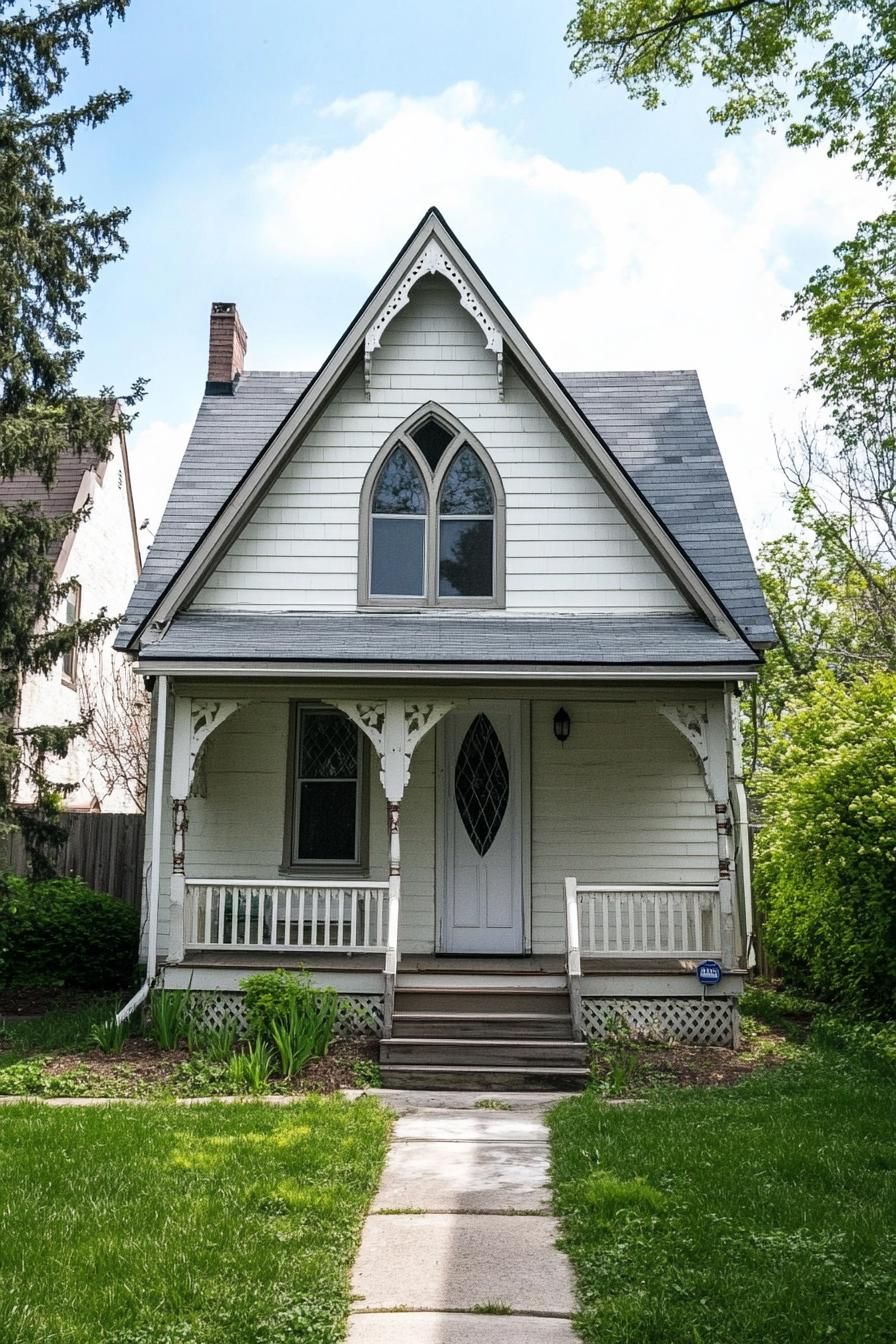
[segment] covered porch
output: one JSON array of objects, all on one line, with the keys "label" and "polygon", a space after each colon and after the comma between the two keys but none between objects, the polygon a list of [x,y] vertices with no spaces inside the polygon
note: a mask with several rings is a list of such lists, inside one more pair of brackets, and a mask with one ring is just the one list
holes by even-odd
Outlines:
[{"label": "covered porch", "polygon": [[[726,974],[709,996],[730,1006],[739,991],[750,948],[749,889],[732,689],[722,684],[462,686],[366,687],[249,683],[214,686],[180,679],[159,696],[155,731],[166,744],[166,775],[152,791],[170,796],[170,813],[161,804],[150,842],[158,847],[158,929],[166,983],[234,994],[244,976],[267,966],[301,967],[374,1005],[384,1036],[391,1036],[395,987],[415,983],[471,988],[494,975],[504,984],[562,983],[568,992],[576,1035],[595,1033],[620,1003],[644,1024],[652,1013],[674,1024],[677,1000],[707,1001],[693,971],[700,960],[718,960]],[[166,839],[172,844],[170,873],[160,861]]]}]

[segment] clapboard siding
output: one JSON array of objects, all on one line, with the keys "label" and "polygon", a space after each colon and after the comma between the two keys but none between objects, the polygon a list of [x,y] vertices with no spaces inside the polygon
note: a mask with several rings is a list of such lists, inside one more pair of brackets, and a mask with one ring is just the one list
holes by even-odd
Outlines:
[{"label": "clapboard siding", "polygon": [[535,702],[532,714],[532,931],[534,950],[557,953],[565,948],[565,920],[562,885],[565,875],[573,875],[583,882],[713,882],[718,874],[713,807],[707,795],[698,761],[685,741],[650,702],[606,704],[582,701],[571,706],[573,722],[569,740],[561,747],[553,737],[554,704]]},{"label": "clapboard siding", "polygon": [[[572,732],[562,748],[553,737],[552,722],[559,698],[531,702],[531,937],[535,953],[563,952],[565,945],[563,878],[570,873],[583,882],[714,882],[718,873],[713,812],[696,758],[682,736],[657,712],[655,702],[638,693],[631,701],[571,700]],[[209,737],[200,782],[205,796],[190,798],[185,869],[193,877],[277,878],[282,856],[288,749],[289,702],[283,698],[252,700]],[[431,732],[417,749],[401,812],[402,892],[400,944],[404,952],[432,952],[435,932],[436,736]],[[370,878],[383,880],[388,873],[386,807],[375,758],[371,751],[369,844]],[[160,955],[167,949],[171,831],[167,792],[162,835]],[[170,763],[170,730],[166,761]]]},{"label": "clapboard siding", "polygon": [[433,400],[448,408],[478,437],[495,462],[506,491],[506,599],[508,610],[685,610],[687,603],[511,366],[506,371],[505,402],[497,401],[495,356],[484,348],[481,330],[461,307],[448,281],[427,278],[415,285],[410,302],[385,331],[382,348],[373,355],[373,400],[366,402],[360,365],[344,382],[194,601],[194,608],[261,609],[343,608],[356,606],[360,494],[367,468],[389,433],[423,402]]}]

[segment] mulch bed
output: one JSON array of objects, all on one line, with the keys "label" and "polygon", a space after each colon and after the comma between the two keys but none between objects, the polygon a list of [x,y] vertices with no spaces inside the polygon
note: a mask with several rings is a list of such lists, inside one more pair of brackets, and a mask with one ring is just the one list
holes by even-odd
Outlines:
[{"label": "mulch bed", "polygon": [[296,1081],[298,1090],[312,1090],[322,1093],[329,1093],[344,1087],[355,1087],[353,1065],[363,1061],[378,1061],[378,1041],[374,1039],[337,1041],[332,1045],[328,1054],[322,1058],[311,1062]]},{"label": "mulch bed", "polygon": [[[50,1056],[44,1066],[44,1074],[55,1076],[88,1072],[91,1084],[107,1079],[111,1085],[110,1092],[120,1092],[123,1081],[128,1079],[136,1093],[148,1086],[164,1086],[172,1081],[177,1067],[191,1057],[186,1049],[162,1050],[152,1041],[132,1036],[125,1041],[121,1052],[106,1054],[96,1049],[56,1053]],[[326,1056],[311,1062],[296,1078],[285,1084],[279,1079],[272,1080],[272,1090],[298,1093],[312,1091],[324,1094],[355,1086],[354,1065],[363,1060],[377,1060],[379,1044],[374,1040],[334,1042]]]},{"label": "mulch bed", "polygon": [[[783,1050],[787,1037],[782,1033],[767,1029],[762,1036],[763,1047],[760,1053],[749,1043],[736,1050],[720,1046],[661,1043],[641,1041],[631,1046],[630,1085],[626,1090],[632,1094],[657,1085],[668,1085],[682,1087],[721,1087],[734,1085],[759,1069],[779,1066],[787,1061]],[[595,1062],[595,1073],[598,1079],[610,1073],[611,1063],[598,1057]]]},{"label": "mulch bed", "polygon": [[163,1051],[152,1041],[136,1037],[126,1039],[121,1052],[107,1054],[97,1049],[52,1054],[45,1065],[44,1072],[50,1075],[61,1075],[87,1068],[94,1079],[119,1078],[126,1071],[137,1082],[162,1084],[169,1081],[176,1065],[188,1059],[190,1055],[186,1049]]}]

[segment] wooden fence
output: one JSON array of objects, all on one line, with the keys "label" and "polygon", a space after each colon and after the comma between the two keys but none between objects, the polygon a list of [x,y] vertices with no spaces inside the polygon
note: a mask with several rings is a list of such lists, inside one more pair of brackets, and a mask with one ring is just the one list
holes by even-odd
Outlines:
[{"label": "wooden fence", "polygon": [[[107,892],[139,911],[141,904],[145,822],[144,814],[94,813],[67,813],[60,819],[67,832],[67,838],[50,857],[59,876],[78,876],[93,889]],[[0,838],[0,871],[13,872],[22,876],[27,875],[27,861],[21,835],[15,832]]]}]

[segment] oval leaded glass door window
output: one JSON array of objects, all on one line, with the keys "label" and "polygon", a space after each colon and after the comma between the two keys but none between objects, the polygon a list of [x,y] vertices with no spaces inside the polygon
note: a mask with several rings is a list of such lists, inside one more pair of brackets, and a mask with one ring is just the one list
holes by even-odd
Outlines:
[{"label": "oval leaded glass door window", "polygon": [[463,823],[472,844],[481,857],[487,853],[500,829],[509,802],[509,769],[499,737],[487,715],[480,713],[472,722],[462,742],[455,766],[455,800]]}]

